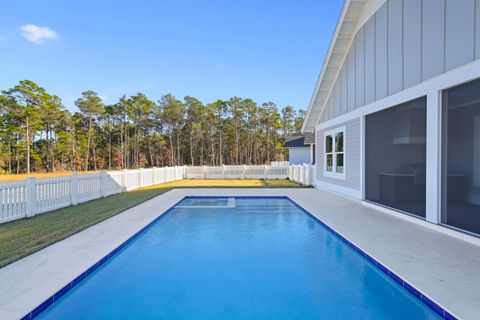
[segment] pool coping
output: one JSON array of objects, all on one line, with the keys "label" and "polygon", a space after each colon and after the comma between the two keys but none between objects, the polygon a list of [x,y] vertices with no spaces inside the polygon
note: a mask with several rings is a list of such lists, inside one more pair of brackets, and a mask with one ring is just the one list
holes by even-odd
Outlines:
[{"label": "pool coping", "polygon": [[253,196],[286,196],[309,213],[356,245],[383,266],[388,266],[393,273],[399,276],[446,310],[460,319],[478,319],[480,299],[480,272],[480,239],[458,234],[451,230],[400,214],[388,213],[365,205],[361,202],[341,197],[333,193],[311,189],[281,188],[176,188],[155,197],[28,256],[0,269],[0,295],[7,298],[0,300],[1,319],[19,319],[32,310],[88,269],[144,227],[164,213],[185,196],[212,196],[216,197]]},{"label": "pool coping", "polygon": [[349,240],[338,232],[332,227],[298,204],[298,203],[286,196],[292,203],[315,220],[345,243],[352,248],[374,266],[392,279],[412,294],[416,298],[444,319],[451,320],[456,320],[460,319],[457,315],[442,306],[433,299],[430,298],[398,275],[395,272],[388,268],[353,242]]},{"label": "pool coping", "polygon": [[30,312],[21,318],[21,320],[33,320],[38,316],[57,300],[58,300],[86,278],[88,276],[92,273],[99,268],[119,252],[135,240],[147,230],[167,214],[175,208],[175,206],[188,196],[185,196],[174,204],[169,208],[165,211],[161,213],[154,219],[110,252],[78,276],[73,280],[66,284],[65,286],[49,297],[46,300],[36,307]]},{"label": "pool coping", "polygon": [[[161,213],[155,218],[118,246],[90,267],[84,272],[68,283],[62,288],[52,295],[26,315],[21,318],[21,320],[33,320],[87,277],[117,254],[121,250],[130,244],[176,207],[185,199],[190,198],[231,198],[235,199],[239,198],[244,199],[286,199],[290,202],[302,212],[312,218],[329,232],[338,238],[367,260],[372,265],[385,274],[409,292],[414,297],[426,306],[444,319],[453,320],[461,319],[456,315],[447,309],[403,279],[356,244],[345,237],[315,215],[303,207],[290,197],[286,195],[282,196],[243,196],[239,195],[231,196],[194,196],[184,195],[181,199],[176,202],[166,210]],[[179,208],[199,208],[194,206],[182,206]],[[214,207],[216,208],[229,208],[228,204],[227,206]],[[209,206],[202,206],[201,208],[209,208]]]}]

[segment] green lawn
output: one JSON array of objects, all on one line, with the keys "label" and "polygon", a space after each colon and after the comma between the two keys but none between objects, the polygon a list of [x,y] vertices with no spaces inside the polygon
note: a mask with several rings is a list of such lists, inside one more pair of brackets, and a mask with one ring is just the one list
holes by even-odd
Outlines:
[{"label": "green lawn", "polygon": [[174,188],[211,188],[218,187],[237,188],[241,187],[256,188],[271,188],[306,187],[299,184],[285,180],[179,180],[123,193],[46,213],[30,218],[14,221],[0,225],[0,268],[78,232],[98,223],[119,213]]}]

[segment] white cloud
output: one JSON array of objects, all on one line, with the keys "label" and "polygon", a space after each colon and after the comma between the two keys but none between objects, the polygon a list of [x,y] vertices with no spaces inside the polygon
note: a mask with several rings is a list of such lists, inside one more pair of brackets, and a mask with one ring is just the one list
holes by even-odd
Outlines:
[{"label": "white cloud", "polygon": [[58,33],[52,30],[48,27],[42,27],[32,24],[21,25],[20,30],[22,31],[22,35],[27,41],[39,44],[45,39],[55,39],[59,37]]}]

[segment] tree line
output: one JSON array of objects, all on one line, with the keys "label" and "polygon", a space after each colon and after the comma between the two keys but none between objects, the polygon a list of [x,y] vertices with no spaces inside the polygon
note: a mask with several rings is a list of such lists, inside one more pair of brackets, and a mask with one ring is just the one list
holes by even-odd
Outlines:
[{"label": "tree line", "polygon": [[283,145],[286,136],[299,132],[303,121],[304,110],[296,111],[292,106],[285,106],[280,111],[275,103],[269,102],[259,104],[249,98],[234,97],[227,100],[219,100],[205,104],[193,97],[187,96],[181,101],[171,94],[164,94],[157,103],[141,93],[128,97],[124,95],[115,104],[106,104],[96,92],[90,90],[82,92],[75,104],[78,108],[77,113],[67,110],[58,96],[47,92],[44,88],[29,80],[23,80],[11,88],[0,92],[0,173],[24,173],[37,172],[105,170],[159,166],[188,165],[261,164],[286,159],[286,151]]}]

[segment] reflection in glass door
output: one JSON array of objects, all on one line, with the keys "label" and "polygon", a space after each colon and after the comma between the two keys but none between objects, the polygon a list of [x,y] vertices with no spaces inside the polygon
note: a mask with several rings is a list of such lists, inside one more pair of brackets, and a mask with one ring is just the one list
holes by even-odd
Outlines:
[{"label": "reflection in glass door", "polygon": [[442,223],[471,232],[480,234],[480,79],[443,91],[443,101],[442,152],[443,156],[442,163]]}]

